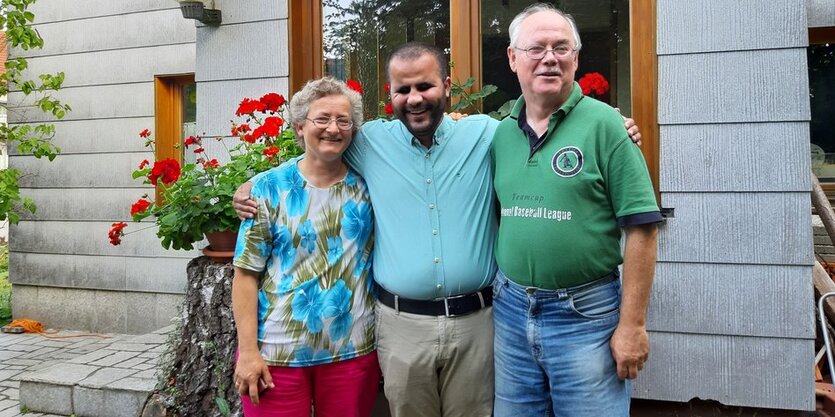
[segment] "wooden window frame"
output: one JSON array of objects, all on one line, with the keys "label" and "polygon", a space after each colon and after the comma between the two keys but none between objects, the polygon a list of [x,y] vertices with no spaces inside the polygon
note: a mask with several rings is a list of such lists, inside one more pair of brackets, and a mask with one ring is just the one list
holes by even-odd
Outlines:
[{"label": "wooden window frame", "polygon": [[[809,38],[809,45],[828,43],[835,43],[835,26],[830,27],[821,27],[809,28],[808,34]],[[821,182],[821,187],[830,199],[832,201],[835,197],[835,182]]]},{"label": "wooden window frame", "polygon": [[[659,197],[659,163],[660,155],[658,118],[658,61],[656,49],[657,25],[656,0],[629,0],[632,115],[640,127],[642,135],[642,150],[648,166],[657,198]],[[291,93],[300,89],[307,80],[318,78],[323,75],[322,38],[322,0],[289,0],[289,43],[290,63],[289,84]],[[454,63],[451,73],[452,80],[465,80],[469,77],[474,77],[476,82],[472,89],[477,90],[481,88],[481,13],[479,0],[450,0],[450,39],[451,59]]]},{"label": "wooden window frame", "polygon": [[[154,111],[155,119],[154,123],[155,153],[155,160],[173,159],[182,165],[183,161],[183,150],[181,145],[184,139],[182,134],[183,118],[183,106],[182,99],[184,86],[195,82],[195,74],[180,74],[176,75],[155,76],[154,87],[155,107]],[[160,201],[159,188],[157,188],[156,197]]]}]

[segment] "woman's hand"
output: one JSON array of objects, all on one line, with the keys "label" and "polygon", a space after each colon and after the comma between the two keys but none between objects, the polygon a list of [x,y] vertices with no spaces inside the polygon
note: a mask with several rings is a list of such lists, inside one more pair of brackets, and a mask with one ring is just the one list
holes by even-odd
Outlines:
[{"label": "woman's hand", "polygon": [[259,397],[263,391],[274,386],[268,366],[257,350],[253,352],[240,352],[237,362],[234,375],[234,383],[237,390],[242,396],[248,395],[254,405],[259,405]]}]

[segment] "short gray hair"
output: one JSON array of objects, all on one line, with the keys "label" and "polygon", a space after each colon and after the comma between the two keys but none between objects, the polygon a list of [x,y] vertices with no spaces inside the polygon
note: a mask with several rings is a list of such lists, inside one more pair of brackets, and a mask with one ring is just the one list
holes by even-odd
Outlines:
[{"label": "short gray hair", "polygon": [[290,101],[288,112],[288,119],[293,127],[303,124],[308,115],[312,103],[317,100],[324,97],[338,95],[344,96],[349,100],[351,107],[351,117],[353,124],[353,131],[356,131],[361,125],[363,121],[363,111],[361,94],[347,87],[346,83],[331,77],[325,77],[319,79],[310,81],[304,85],[304,87],[293,95]]},{"label": "short gray hair", "polygon": [[568,22],[573,34],[575,42],[574,49],[578,51],[580,50],[582,46],[578,29],[576,24],[572,16],[560,10],[551,4],[543,3],[536,3],[527,7],[521,12],[514,17],[509,26],[510,47],[517,47],[516,41],[518,40],[519,29],[524,19],[536,13],[546,11],[555,13],[565,18]]}]

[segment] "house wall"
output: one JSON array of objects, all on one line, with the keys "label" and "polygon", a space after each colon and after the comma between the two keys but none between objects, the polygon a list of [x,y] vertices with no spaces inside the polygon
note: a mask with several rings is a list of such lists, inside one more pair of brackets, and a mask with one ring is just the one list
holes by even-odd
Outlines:
[{"label": "house wall", "polygon": [[[774,0],[764,8],[759,0],[733,1],[694,0],[690,1],[658,1],[658,48],[661,205],[676,212],[660,229],[657,276],[652,290],[648,324],[651,334],[651,356],[635,387],[634,397],[682,402],[695,398],[716,400],[728,405],[814,410],[813,368],[815,328],[811,268],[813,261],[810,209],[809,108],[806,56],[807,36],[807,9],[797,0]],[[829,7],[817,1],[809,9]]]},{"label": "house wall", "polygon": [[[8,164],[30,175],[21,179],[22,193],[37,202],[37,213],[25,217],[10,233],[10,278],[13,285],[12,302],[14,317],[36,319],[51,327],[82,329],[100,332],[142,333],[167,325],[181,302],[185,281],[185,265],[197,252],[166,251],[160,245],[153,228],[131,234],[116,248],[108,243],[107,232],[113,222],[128,220],[130,203],[153,190],[131,179],[131,171],[144,159],[154,160],[137,134],[144,128],[154,129],[154,76],[195,72],[195,23],[182,18],[178,5],[170,0],[135,0],[131,1],[91,0],[78,1],[40,0],[32,6],[37,28],[46,43],[43,49],[11,52],[28,59],[31,74],[66,72],[64,87],[56,96],[73,107],[64,120],[54,121],[56,129],[54,143],[61,148],[61,155],[52,162],[12,153]],[[10,92],[10,124],[45,121],[44,115],[25,106],[22,93]],[[126,231],[143,229],[144,225],[131,223]]]},{"label": "house wall", "polygon": [[835,3],[831,0],[807,0],[808,20],[808,27],[822,27],[835,26]]},{"label": "house wall", "polygon": [[287,2],[271,0],[249,0],[245,2],[233,0],[215,0],[216,7],[222,10],[222,24],[218,27],[209,27],[198,23],[196,38],[196,75],[198,102],[197,115],[197,131],[212,136],[230,136],[230,120],[235,118],[234,114],[241,99],[245,97],[257,98],[269,92],[276,92],[288,96],[288,49]]}]

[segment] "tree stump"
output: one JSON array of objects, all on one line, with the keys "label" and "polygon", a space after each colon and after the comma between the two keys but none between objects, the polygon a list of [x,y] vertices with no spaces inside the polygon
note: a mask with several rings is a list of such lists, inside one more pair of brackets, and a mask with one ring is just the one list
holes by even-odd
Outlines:
[{"label": "tree stump", "polygon": [[231,303],[233,268],[230,263],[220,264],[203,256],[191,260],[187,267],[188,282],[184,301],[180,315],[180,324],[172,335],[166,356],[162,363],[161,380],[150,403],[163,404],[168,414],[188,417],[243,416],[239,396],[233,385],[234,359],[237,343]]}]

